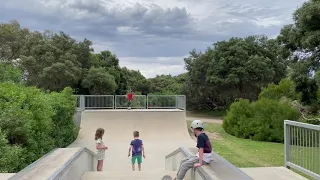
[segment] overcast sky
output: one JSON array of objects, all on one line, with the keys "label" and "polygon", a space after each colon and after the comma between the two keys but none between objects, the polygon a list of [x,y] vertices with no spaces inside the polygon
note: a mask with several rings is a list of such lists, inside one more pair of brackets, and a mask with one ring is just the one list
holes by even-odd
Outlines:
[{"label": "overcast sky", "polygon": [[120,65],[137,70],[147,77],[153,77],[157,74],[169,74],[176,75],[185,71],[183,58],[193,49],[204,50],[215,42],[221,40],[226,40],[232,36],[243,37],[250,35],[267,35],[274,38],[284,24],[292,23],[292,13],[297,7],[301,6],[304,0],[283,0],[279,1],[263,0],[141,0],[0,0],[0,22],[7,22],[13,19],[18,20],[22,26],[34,30],[51,30],[55,32],[64,31],[79,40],[87,38],[93,41],[95,52],[103,50],[110,50],[117,55],[120,60]]}]

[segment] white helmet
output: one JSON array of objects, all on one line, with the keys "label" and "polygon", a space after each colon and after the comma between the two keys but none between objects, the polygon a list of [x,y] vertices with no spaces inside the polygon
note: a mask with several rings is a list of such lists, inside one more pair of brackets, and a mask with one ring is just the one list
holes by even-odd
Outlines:
[{"label": "white helmet", "polygon": [[191,124],[191,128],[195,129],[196,128],[200,128],[204,129],[204,125],[202,121],[198,120],[194,120]]}]

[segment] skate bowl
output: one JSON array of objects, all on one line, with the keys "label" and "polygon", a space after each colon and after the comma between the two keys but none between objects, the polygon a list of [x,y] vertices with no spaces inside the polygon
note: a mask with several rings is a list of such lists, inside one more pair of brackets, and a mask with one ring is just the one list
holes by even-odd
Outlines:
[{"label": "skate bowl", "polygon": [[[121,109],[111,110],[90,110],[78,111],[75,116],[75,121],[79,123],[81,128],[77,140],[68,147],[56,149],[11,177],[10,180],[19,179],[30,179],[34,180],[47,179],[75,180],[116,179],[135,179],[158,180],[167,174],[174,176],[178,168],[182,158],[195,154],[195,147],[196,143],[189,135],[187,128],[185,111],[178,109],[135,109],[131,110]],[[252,179],[236,167],[215,153],[213,153],[213,160],[209,165],[205,165],[196,169],[192,168],[186,175],[186,179],[202,180],[243,180]],[[143,160],[141,172],[132,172],[130,160],[128,153],[129,144],[132,139],[132,134],[134,130],[138,130],[145,146],[146,158]],[[109,148],[106,152],[106,157],[102,172],[96,172],[96,166],[94,132],[99,127],[105,128],[105,133],[103,140]]]}]

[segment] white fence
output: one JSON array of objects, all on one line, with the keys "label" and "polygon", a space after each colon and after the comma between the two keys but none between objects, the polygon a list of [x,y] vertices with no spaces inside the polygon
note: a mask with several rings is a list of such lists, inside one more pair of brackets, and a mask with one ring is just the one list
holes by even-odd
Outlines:
[{"label": "white fence", "polygon": [[129,102],[126,95],[78,95],[78,108],[83,109],[124,109],[129,107],[129,106],[133,109],[177,109],[186,110],[186,96],[182,95],[134,95],[132,102]]},{"label": "white fence", "polygon": [[288,168],[292,168],[318,180],[320,179],[320,126],[292,121],[285,120],[284,125],[284,133],[285,155],[285,166]]}]

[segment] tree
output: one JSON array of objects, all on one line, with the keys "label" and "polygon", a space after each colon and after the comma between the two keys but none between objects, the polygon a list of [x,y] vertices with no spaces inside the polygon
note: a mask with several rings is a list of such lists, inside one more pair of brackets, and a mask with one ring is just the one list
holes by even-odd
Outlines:
[{"label": "tree", "polygon": [[244,98],[252,100],[256,100],[261,89],[271,83],[277,83],[285,76],[286,62],[282,57],[278,55],[281,50],[277,45],[276,40],[269,40],[263,36],[250,36],[245,38],[232,38],[228,41],[222,41],[214,43],[214,47],[208,49],[203,53],[197,53],[193,50],[190,54],[190,57],[185,59],[186,67],[188,71],[187,78],[187,88],[188,99],[195,104],[198,102],[198,106],[206,109],[225,108],[238,98]]},{"label": "tree", "polygon": [[3,82],[11,81],[15,83],[20,83],[22,80],[22,74],[20,69],[16,67],[15,67],[11,64],[0,62],[0,83]]},{"label": "tree", "polygon": [[277,39],[280,45],[286,48],[289,52],[286,57],[291,60],[293,69],[292,78],[296,85],[296,90],[302,93],[301,100],[304,104],[314,104],[316,99],[318,89],[318,85],[313,77],[313,72],[319,70],[320,66],[320,8],[320,0],[310,0],[305,3],[293,13],[293,17],[294,23],[284,26],[281,30],[280,34]]},{"label": "tree", "polygon": [[21,29],[19,22],[15,20],[13,20],[8,23],[1,23],[0,26],[0,61],[12,62],[13,60],[17,59],[20,55],[21,51],[25,45],[27,38],[29,34],[29,30],[25,28]]},{"label": "tree", "polygon": [[98,95],[113,94],[114,94],[117,88],[117,85],[113,76],[109,74],[107,70],[105,68],[99,67],[101,68],[96,68],[92,67],[88,72],[87,76],[83,79],[82,84],[82,86],[89,89],[90,94]]}]

